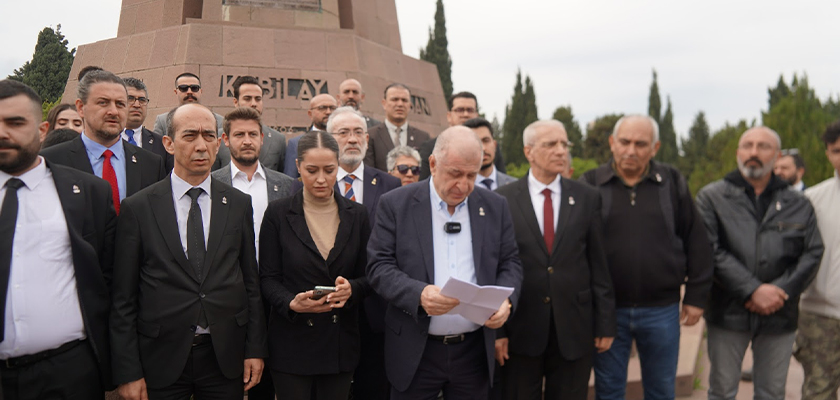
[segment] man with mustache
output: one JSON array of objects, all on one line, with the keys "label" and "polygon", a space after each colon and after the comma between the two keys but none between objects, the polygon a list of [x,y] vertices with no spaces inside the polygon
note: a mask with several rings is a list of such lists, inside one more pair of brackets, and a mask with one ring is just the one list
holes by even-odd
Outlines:
[{"label": "man with mustache", "polygon": [[128,94],[123,80],[112,73],[104,70],[95,70],[85,74],[79,84],[76,105],[77,111],[84,120],[84,131],[79,137],[70,141],[42,150],[41,154],[50,162],[69,166],[93,174],[108,181],[112,188],[113,201],[117,212],[123,199],[160,180],[167,174],[163,160],[158,155],[133,145],[120,138],[126,122],[128,107]]},{"label": "man with mustache", "polygon": [[418,149],[420,145],[429,140],[429,134],[408,124],[408,116],[412,110],[411,93],[407,86],[399,83],[392,83],[386,87],[382,104],[386,117],[385,122],[370,129],[369,134],[370,139],[364,160],[366,164],[380,170],[387,170],[387,155],[390,150],[399,146],[407,146]]},{"label": "man with mustache", "polygon": [[[339,84],[339,93],[336,97],[340,106],[349,106],[359,111],[365,99],[365,94],[359,81],[355,79],[348,79]],[[368,116],[364,116],[368,129],[381,123],[381,122]]]},{"label": "man with mustache", "polygon": [[142,125],[146,119],[149,101],[147,88],[143,81],[132,77],[124,79],[128,95],[128,112],[125,129],[122,133],[122,138],[132,144],[150,151],[158,155],[164,160],[167,172],[172,170],[174,163],[174,159],[172,155],[167,153],[162,143],[162,136],[155,132],[146,128]]},{"label": "man with mustache", "polygon": [[701,189],[697,196],[697,205],[704,220],[714,252],[714,279],[705,316],[708,327],[708,352],[711,363],[708,398],[712,400],[734,399],[738,391],[741,367],[747,347],[751,344],[753,351],[753,378],[755,399],[784,399],[787,373],[798,322],[799,297],[816,275],[823,252],[823,246],[813,207],[806,197],[795,191],[788,190],[788,185],[773,174],[773,167],[780,154],[781,141],[777,133],[768,127],[759,126],[747,130],[740,138],[736,156],[738,169]]},{"label": "man with mustache", "polygon": [[[598,168],[586,172],[581,179],[599,189],[602,201],[602,212],[607,260],[615,290],[617,334],[609,350],[595,355],[594,363],[596,399],[625,399],[628,360],[634,339],[640,357],[645,400],[673,399],[675,395],[675,381],[679,351],[680,323],[690,326],[698,323],[706,304],[712,277],[711,251],[702,220],[693,202],[686,181],[673,167],[652,160],[660,146],[658,126],[655,120],[645,115],[628,115],[618,120],[609,139],[613,159]],[[685,292],[681,300],[681,287],[684,283]]]},{"label": "man with mustache", "polygon": [[[178,99],[178,105],[190,103],[200,103],[202,92],[200,78],[196,75],[189,72],[185,72],[178,75],[175,80],[175,84],[174,93]],[[168,113],[157,114],[154,127],[154,131],[163,136],[167,135],[169,127],[166,122],[166,117]],[[217,123],[217,131],[220,135],[222,133],[223,116],[214,112],[214,116]]]}]

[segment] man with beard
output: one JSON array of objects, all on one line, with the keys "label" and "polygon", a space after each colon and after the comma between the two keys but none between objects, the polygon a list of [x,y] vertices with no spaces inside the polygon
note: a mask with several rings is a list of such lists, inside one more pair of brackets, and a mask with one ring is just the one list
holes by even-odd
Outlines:
[{"label": "man with beard", "polygon": [[744,132],[739,141],[736,158],[739,169],[701,189],[697,196],[697,205],[704,220],[714,252],[714,279],[705,316],[708,326],[708,352],[711,363],[708,396],[710,400],[734,399],[738,391],[741,366],[747,347],[752,344],[754,363],[753,378],[755,399],[784,399],[786,380],[798,321],[799,297],[816,275],[823,251],[823,246],[814,211],[808,199],[796,191],[788,190],[788,185],[772,173],[774,163],[780,154],[781,142],[777,133],[768,127],[755,127]]},{"label": "man with beard", "polygon": [[0,368],[3,396],[8,399],[61,398],[103,399],[104,390],[112,387],[108,319],[111,301],[109,296],[113,261],[116,218],[109,184],[91,175],[38,157],[40,130],[42,100],[30,87],[16,81],[4,80],[0,82],[0,196],[3,200],[0,210],[0,312]]},{"label": "man with beard", "polygon": [[407,86],[399,83],[392,83],[385,88],[382,105],[387,117],[384,122],[370,129],[368,148],[364,160],[367,165],[382,170],[387,170],[387,154],[391,149],[401,146],[408,146],[418,150],[420,145],[429,140],[429,134],[409,124],[408,117],[412,109],[411,94]]},{"label": "man with beard", "polygon": [[[613,158],[605,164],[584,174],[582,180],[598,188],[601,195],[604,230],[604,246],[615,292],[617,333],[610,349],[595,355],[594,363],[596,400],[624,400],[627,378],[627,366],[634,340],[641,360],[642,378],[645,399],[674,399],[680,337],[680,323],[690,326],[698,323],[708,298],[712,276],[711,251],[704,227],[683,176],[672,167],[652,160],[660,146],[658,126],[655,120],[645,115],[628,115],[618,121],[609,140]],[[685,291],[680,305],[682,284]]]},{"label": "man with beard", "polygon": [[156,154],[164,160],[167,172],[172,170],[174,163],[174,159],[172,155],[166,152],[162,142],[162,136],[156,132],[146,129],[143,125],[146,118],[148,105],[150,101],[146,85],[140,80],[136,78],[130,77],[124,79],[128,95],[128,111],[125,129],[122,133],[122,138],[131,144],[143,148]]},{"label": "man with beard", "polygon": [[[286,148],[285,136],[278,131],[266,125],[261,122],[262,144],[259,150],[259,160],[262,167],[277,171],[283,171]],[[235,107],[249,107],[255,110],[261,117],[263,110],[263,90],[256,78],[251,76],[241,76],[235,80],[233,85],[234,93],[234,99],[233,103]],[[230,163],[231,154],[226,141],[223,141],[212,170],[216,170]]]},{"label": "man with beard", "polygon": [[[185,72],[178,75],[175,80],[175,85],[174,92],[178,100],[178,105],[190,103],[200,103],[202,92],[200,78],[196,75],[189,72]],[[169,127],[166,121],[167,112],[157,115],[154,127],[154,131],[163,136],[168,134]],[[213,113],[217,123],[217,131],[222,132],[223,115]]]},{"label": "man with beard", "polygon": [[[328,94],[319,94],[310,100],[310,107],[308,114],[311,120],[311,124],[307,131],[317,130],[322,131],[327,131],[327,122],[331,114],[336,110],[337,106],[335,98]],[[290,139],[286,148],[284,172],[289,176],[296,179],[299,175],[295,161],[297,157],[297,145],[302,135]]]},{"label": "man with beard", "polygon": [[[348,106],[353,107],[356,111],[360,111],[361,106],[365,99],[365,94],[359,81],[355,79],[348,79],[339,84],[339,93],[336,97],[340,106]],[[380,121],[364,115],[368,130],[369,129],[376,125],[380,124]]]},{"label": "man with beard", "polygon": [[498,150],[497,143],[493,136],[492,125],[484,118],[477,117],[466,121],[462,124],[475,132],[482,144],[483,150],[483,157],[480,171],[476,178],[476,186],[485,188],[489,190],[495,190],[500,187],[518,180],[497,170],[494,164]]},{"label": "man with beard", "polygon": [[803,159],[799,153],[798,149],[783,149],[779,157],[774,164],[774,174],[790,185],[792,190],[804,191],[807,187],[802,180],[805,172],[805,164]]},{"label": "man with beard", "polygon": [[127,197],[164,178],[166,171],[163,161],[158,155],[130,144],[120,136],[126,123],[128,106],[127,91],[123,80],[112,73],[104,70],[95,70],[86,74],[79,83],[76,104],[77,111],[84,120],[84,130],[79,138],[43,150],[42,154],[49,162],[69,166],[95,175],[106,180],[111,185],[114,205],[118,214],[120,202]]}]

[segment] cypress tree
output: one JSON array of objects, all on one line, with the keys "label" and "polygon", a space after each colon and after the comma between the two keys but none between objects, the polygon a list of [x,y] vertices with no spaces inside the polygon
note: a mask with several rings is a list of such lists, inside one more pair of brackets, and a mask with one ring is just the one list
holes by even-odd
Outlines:
[{"label": "cypress tree", "polygon": [[671,164],[675,164],[678,162],[679,156],[677,145],[677,137],[673,123],[673,113],[670,98],[668,96],[667,101],[666,112],[659,123],[660,133],[660,151],[657,153],[656,160]]},{"label": "cypress tree", "polygon": [[39,33],[32,60],[27,62],[21,67],[13,72],[8,78],[22,82],[33,88],[42,98],[46,102],[55,102],[61,97],[74,59],[75,49],[68,50],[68,41],[60,31],[61,25],[59,24],[54,31],[51,27],[46,27]]},{"label": "cypress tree", "polygon": [[573,143],[572,152],[573,157],[580,157],[583,152],[583,143],[582,138],[583,136],[579,124],[574,118],[572,108],[569,104],[568,106],[562,106],[557,108],[553,114],[552,118],[563,123],[565,127],[568,136],[568,140]]},{"label": "cypress tree", "polygon": [[429,29],[429,38],[425,49],[420,49],[420,59],[430,62],[436,65],[438,70],[445,99],[449,99],[453,92],[453,85],[451,75],[452,62],[448,50],[448,42],[446,34],[446,25],[443,5],[442,0],[437,0],[437,6],[435,16],[435,25],[434,30]]}]

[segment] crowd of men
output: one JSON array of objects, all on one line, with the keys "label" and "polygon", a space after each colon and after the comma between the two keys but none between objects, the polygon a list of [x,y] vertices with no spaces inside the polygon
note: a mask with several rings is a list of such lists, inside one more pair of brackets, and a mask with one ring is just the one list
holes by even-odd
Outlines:
[{"label": "crowd of men", "polygon": [[[478,98],[469,92],[455,93],[448,102],[449,127],[434,138],[411,124],[411,89],[397,82],[387,86],[382,98],[383,122],[360,115],[365,93],[359,80],[342,81],[338,95],[320,94],[310,99],[310,131],[331,132],[338,145],[335,193],[365,206],[370,223],[365,284],[372,288],[370,295],[346,305],[359,308],[358,321],[331,322],[358,325],[360,353],[351,388],[355,399],[573,399],[586,399],[590,372],[594,369],[596,399],[624,399],[631,345],[636,342],[646,400],[674,399],[681,326],[707,321],[711,399],[735,399],[746,349],[753,347],[755,398],[783,399],[790,356],[794,355],[804,366],[803,399],[835,399],[840,380],[840,296],[833,290],[840,282],[840,121],[829,126],[822,136],[835,176],[813,187],[803,187],[804,162],[795,149],[785,149],[771,127],[752,127],[741,135],[736,155],[738,168],[692,197],[684,177],[674,168],[653,160],[660,145],[657,122],[644,115],[621,117],[609,138],[612,160],[572,180],[571,142],[562,123],[552,120],[535,121],[523,131],[524,152],[531,168],[521,180],[506,175],[492,125],[478,115]],[[234,82],[234,111],[222,116],[201,105],[201,79],[191,72],[178,75],[173,86],[180,105],[155,118],[154,130],[145,128],[149,93],[141,80],[87,67],[80,76],[76,102],[41,122],[41,100],[31,88],[11,80],[0,81],[0,310],[0,373],[4,399],[99,398],[114,388],[125,399],[240,399],[247,390],[251,399],[283,398],[283,387],[271,383],[266,323],[278,313],[261,294],[259,253],[277,244],[258,242],[267,204],[301,191],[298,167],[300,137],[290,140],[261,121],[264,91],[257,79],[245,75]],[[482,325],[455,313],[459,301],[440,292],[451,277],[476,284],[511,287],[515,290]]]}]

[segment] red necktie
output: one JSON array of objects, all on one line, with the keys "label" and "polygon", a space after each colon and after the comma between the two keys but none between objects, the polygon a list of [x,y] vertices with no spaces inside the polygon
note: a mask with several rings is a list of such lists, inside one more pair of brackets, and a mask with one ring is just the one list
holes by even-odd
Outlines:
[{"label": "red necktie", "polygon": [[116,174],[110,160],[114,153],[110,150],[106,150],[103,154],[105,158],[103,163],[102,178],[108,182],[112,189],[112,197],[116,213],[119,214],[120,206],[120,197]]},{"label": "red necktie", "polygon": [[544,238],[549,255],[550,253],[551,255],[554,238],[553,210],[552,197],[552,191],[547,188],[542,191],[544,198]]}]

